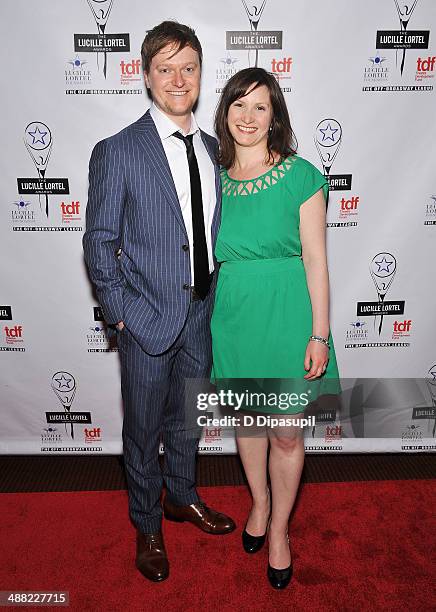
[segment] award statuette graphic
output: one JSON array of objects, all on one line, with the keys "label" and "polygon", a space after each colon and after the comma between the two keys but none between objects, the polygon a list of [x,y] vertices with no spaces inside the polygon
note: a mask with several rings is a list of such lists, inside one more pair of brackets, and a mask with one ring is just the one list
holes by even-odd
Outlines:
[{"label": "award statuette graphic", "polygon": [[[409,23],[412,15],[416,7],[418,0],[394,0],[396,10],[400,24],[400,28],[396,30],[377,30],[376,37],[376,49],[390,49],[395,50],[396,65],[398,69],[399,53],[402,51],[401,61],[399,71],[402,78],[405,65],[406,50],[421,49],[429,49],[430,30],[410,30]],[[432,92],[432,87],[427,89]]]},{"label": "award statuette graphic", "polygon": [[323,173],[329,184],[329,191],[342,191],[351,190],[352,180],[352,174],[331,174],[331,169],[334,161],[337,155],[342,142],[342,128],[340,124],[337,120],[331,118],[327,118],[320,121],[315,129],[314,136],[314,140],[323,168]]},{"label": "award statuette graphic", "polygon": [[[242,2],[246,11],[250,24],[251,31],[257,32],[259,22],[265,6],[266,0],[254,2],[249,2],[249,4],[244,0]],[[255,52],[255,60],[254,67],[258,67],[258,50],[256,47]],[[248,60],[249,66],[251,65],[250,58],[251,51],[248,51]]]},{"label": "award statuette graphic", "polygon": [[[427,386],[430,393],[431,398],[433,406],[436,410],[436,364],[429,368],[428,373],[426,379]],[[435,437],[436,429],[436,419],[435,417],[432,432],[432,436]]]},{"label": "award statuette graphic", "polygon": [[[259,23],[266,5],[266,0],[242,0],[242,4],[247,15],[250,25],[250,30],[226,31],[226,50],[230,51],[237,50],[248,51],[248,66],[258,67],[259,50],[267,50],[282,49],[283,30],[275,30],[259,31]],[[256,51],[253,57],[251,51]]]},{"label": "award statuette graphic", "polygon": [[[51,132],[48,126],[41,122],[31,122],[25,129],[24,138],[24,142],[29,153],[36,167],[40,179],[45,179],[47,165],[50,157],[53,142]],[[45,192],[45,212],[48,219],[49,205],[48,194]],[[41,195],[39,195],[40,208],[41,206]]]},{"label": "award statuette graphic", "polygon": [[[381,305],[383,303],[387,292],[394,278],[396,270],[396,258],[390,253],[383,252],[376,255],[372,260],[370,266],[370,272],[377,290],[379,302]],[[380,322],[378,330],[379,336],[381,333],[384,314],[382,312],[380,315]],[[374,319],[374,327],[376,323],[376,316]]]},{"label": "award statuette graphic", "polygon": [[[73,375],[65,371],[61,371],[54,374],[52,378],[51,385],[52,388],[62,405],[66,413],[70,415],[71,408],[76,392],[76,382]],[[72,439],[74,439],[73,423],[70,421],[70,434]],[[65,429],[67,432],[67,423],[65,423]]]},{"label": "award statuette graphic", "polygon": [[[98,33],[104,38],[106,25],[110,14],[114,0],[87,0],[97,25]],[[107,52],[103,51],[104,59],[103,72],[105,79],[107,74]],[[98,62],[98,53],[97,56],[97,65],[99,65]]]},{"label": "award statuette graphic", "polygon": [[[394,0],[400,22],[400,26],[401,32],[406,32],[409,21],[412,14],[414,10],[418,0],[414,0],[414,2],[407,1],[407,2],[402,1]],[[402,50],[402,58],[400,68],[400,73],[402,76],[405,62],[406,49],[404,47]],[[396,61],[398,64],[398,49],[396,52]]]},{"label": "award statuette graphic", "polygon": [[325,176],[329,176],[332,165],[340,147],[342,136],[342,129],[340,124],[334,119],[324,119],[316,127],[314,139],[323,167]]},{"label": "award statuette graphic", "polygon": [[128,53],[130,50],[130,37],[129,33],[112,33],[109,35],[106,30],[109,17],[113,6],[114,0],[86,0],[94,18],[97,28],[97,33],[74,33],[74,52],[77,54],[75,58],[80,58],[83,53],[97,53],[97,65],[99,68],[99,55],[102,53],[104,58],[103,71],[104,80],[107,78],[107,54],[115,52],[120,53]]}]

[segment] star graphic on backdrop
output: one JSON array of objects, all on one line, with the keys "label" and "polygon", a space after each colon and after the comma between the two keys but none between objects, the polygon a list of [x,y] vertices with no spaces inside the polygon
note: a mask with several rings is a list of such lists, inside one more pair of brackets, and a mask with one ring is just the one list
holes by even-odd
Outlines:
[{"label": "star graphic on backdrop", "polygon": [[44,145],[46,144],[43,138],[47,135],[47,131],[40,131],[38,126],[36,126],[35,130],[32,132],[28,132],[30,136],[32,136],[33,140],[32,144],[36,144],[40,142]]},{"label": "star graphic on backdrop", "polygon": [[222,58],[221,57],[220,62],[225,64],[231,66],[237,62],[240,61],[236,58],[231,57],[229,53],[226,54],[228,55],[224,58]]},{"label": "star graphic on backdrop", "polygon": [[73,381],[72,379],[68,379],[62,374],[63,375],[59,378],[56,378],[55,380],[58,384],[58,388],[59,390],[63,388],[61,387],[65,387],[70,390],[70,385],[71,385]]},{"label": "star graphic on backdrop", "polygon": [[320,132],[323,134],[322,141],[323,142],[330,139],[333,143],[335,141],[334,136],[335,133],[338,132],[338,128],[332,128],[330,124],[331,123],[328,123],[326,128],[320,128]]},{"label": "star graphic on backdrop", "polygon": [[351,325],[356,328],[360,328],[364,326],[365,324],[365,322],[357,321],[356,322],[352,322]]},{"label": "star graphic on backdrop", "polygon": [[386,271],[389,275],[391,272],[388,267],[394,263],[393,261],[388,262],[385,255],[382,260],[374,262],[379,266],[378,272],[381,272]]},{"label": "star graphic on backdrop", "polygon": [[429,370],[429,375],[431,375],[433,377],[432,382],[436,382],[436,365]]},{"label": "star graphic on backdrop", "polygon": [[80,60],[79,56],[77,54],[74,59],[67,62],[67,63],[72,65],[74,69],[75,68],[80,68],[85,64],[88,62],[85,59],[84,61]]},{"label": "star graphic on backdrop", "polygon": [[369,60],[370,61],[375,65],[381,64],[382,62],[386,60],[386,58],[384,57],[380,57],[380,55],[378,51],[375,57],[370,57]]},{"label": "star graphic on backdrop", "polygon": [[28,201],[20,200],[12,202],[15,206],[16,204],[18,208],[24,208],[30,205],[30,202]]}]

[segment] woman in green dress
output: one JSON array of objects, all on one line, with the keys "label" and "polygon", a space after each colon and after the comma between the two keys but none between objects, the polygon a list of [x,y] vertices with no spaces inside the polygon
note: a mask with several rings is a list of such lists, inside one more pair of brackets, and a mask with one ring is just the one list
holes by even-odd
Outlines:
[{"label": "woman in green dress", "polygon": [[[273,587],[286,587],[292,577],[292,563],[288,537],[289,517],[296,497],[304,461],[304,430],[291,420],[303,416],[305,405],[323,394],[335,391],[338,373],[329,327],[329,287],[325,242],[327,182],[324,177],[311,163],[297,156],[286,103],[275,77],[261,68],[248,68],[237,73],[227,82],[217,109],[214,126],[220,142],[220,162],[222,166],[222,221],[215,252],[220,267],[212,322],[213,358],[212,380],[221,388],[258,392],[255,398],[264,397],[260,405],[244,405],[245,415],[252,413],[255,427],[261,412],[264,420],[255,429],[260,435],[249,435],[243,427],[236,430],[238,448],[254,502],[242,535],[245,552],[256,552],[262,547],[268,530],[269,549],[268,578]],[[280,427],[264,426],[265,414],[283,417]]]}]

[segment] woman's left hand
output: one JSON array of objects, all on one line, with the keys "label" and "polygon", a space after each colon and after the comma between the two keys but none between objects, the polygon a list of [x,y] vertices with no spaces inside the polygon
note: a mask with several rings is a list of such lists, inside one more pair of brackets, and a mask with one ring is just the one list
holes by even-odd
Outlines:
[{"label": "woman's left hand", "polygon": [[304,369],[309,372],[303,377],[307,380],[312,380],[318,378],[325,372],[329,358],[329,349],[325,344],[315,341],[309,341],[307,346],[304,363]]}]

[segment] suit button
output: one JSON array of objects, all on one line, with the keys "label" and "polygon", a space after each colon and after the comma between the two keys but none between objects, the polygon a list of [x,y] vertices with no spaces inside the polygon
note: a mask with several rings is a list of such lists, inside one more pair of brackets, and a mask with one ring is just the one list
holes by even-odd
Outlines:
[{"label": "suit button", "polygon": [[183,286],[184,291],[185,290],[189,290],[190,289],[190,285],[185,283]]},{"label": "suit button", "polygon": [[182,248],[184,251],[188,251],[189,250],[189,246],[187,244],[183,244],[182,247]]}]

